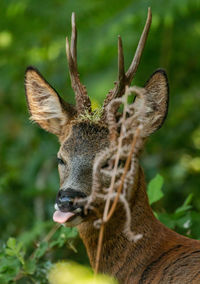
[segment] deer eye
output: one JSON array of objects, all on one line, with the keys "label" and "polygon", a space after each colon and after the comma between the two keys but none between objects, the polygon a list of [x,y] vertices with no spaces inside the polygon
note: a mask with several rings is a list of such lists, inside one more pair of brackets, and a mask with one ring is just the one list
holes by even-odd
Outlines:
[{"label": "deer eye", "polygon": [[59,165],[65,165],[65,163],[61,158],[57,157],[57,161]]}]

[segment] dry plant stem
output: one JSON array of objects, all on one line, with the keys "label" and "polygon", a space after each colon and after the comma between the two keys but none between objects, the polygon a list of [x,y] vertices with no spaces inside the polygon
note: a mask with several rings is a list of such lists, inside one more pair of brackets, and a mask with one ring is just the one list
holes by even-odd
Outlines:
[{"label": "dry plant stem", "polygon": [[140,128],[138,127],[136,130],[131,146],[131,150],[125,164],[123,175],[122,174],[120,186],[118,187],[117,194],[115,198],[111,208],[107,216],[106,222],[110,221],[109,220],[112,216],[114,212],[119,199],[120,195],[122,191],[126,175],[128,171],[131,161],[132,156],[134,151],[138,136],[139,136],[140,132]]},{"label": "dry plant stem", "polygon": [[[48,242],[52,237],[58,229],[59,228],[62,226],[59,224],[55,224],[53,227],[48,233],[45,237],[37,246],[39,247],[40,243],[44,242]],[[35,253],[36,252],[33,252],[30,257],[31,258],[33,258]]]},{"label": "dry plant stem", "polygon": [[[122,192],[124,181],[130,165],[132,156],[135,149],[136,143],[140,133],[140,127],[137,127],[131,146],[131,149],[128,157],[126,161],[123,174],[121,178],[121,182],[119,188],[118,186],[117,194],[110,210],[105,217],[105,221],[102,222],[100,229],[99,235],[97,248],[97,252],[95,266],[95,273],[98,273],[100,259],[103,241],[103,237],[105,225],[105,223],[109,221],[113,214],[115,210],[120,197],[121,192]],[[106,199],[109,200],[109,205],[110,203],[110,198]],[[104,209],[104,214],[105,212],[106,206]]]},{"label": "dry plant stem", "polygon": [[119,160],[120,156],[120,151],[122,146],[123,134],[123,123],[125,122],[126,114],[127,97],[125,94],[125,100],[122,118],[122,125],[120,133],[119,141],[117,151],[114,167],[113,174],[111,181],[111,183],[108,194],[108,198],[107,198],[104,210],[103,217],[103,221],[101,225],[99,235],[98,242],[96,259],[95,266],[95,273],[98,273],[100,258],[102,248],[104,229],[104,218],[106,221],[108,212],[110,205],[111,200],[109,197],[109,193],[110,195],[113,191],[115,181],[117,170]]},{"label": "dry plant stem", "polygon": [[100,229],[99,235],[97,248],[97,252],[95,266],[95,274],[97,274],[98,273],[100,258],[102,248],[103,240],[104,231],[105,225],[106,224],[102,223]]},{"label": "dry plant stem", "polygon": [[131,149],[128,157],[126,161],[124,171],[121,180],[120,186],[118,187],[117,194],[112,205],[110,211],[109,209],[111,201],[110,197],[113,191],[115,182],[118,165],[119,160],[120,156],[120,152],[122,147],[122,143],[124,131],[124,126],[126,117],[127,103],[127,93],[124,97],[124,106],[122,118],[121,128],[118,145],[116,157],[114,167],[113,173],[107,199],[106,202],[103,215],[103,219],[101,225],[99,234],[96,259],[95,268],[95,273],[98,273],[100,259],[103,241],[103,237],[104,233],[105,223],[109,221],[109,220],[112,216],[115,210],[117,204],[119,200],[120,195],[122,191],[126,175],[130,166],[131,160],[140,131],[140,127],[137,128],[131,145]]},{"label": "dry plant stem", "polygon": [[118,135],[117,128],[116,117],[116,113],[119,107],[123,102],[122,98],[118,98],[110,102],[107,108],[107,112],[106,117],[107,115],[107,121],[109,121],[108,126],[110,138],[111,143],[113,144],[113,143],[117,144],[117,139]]},{"label": "dry plant stem", "polygon": [[120,152],[122,147],[123,134],[124,130],[124,125],[126,117],[127,99],[127,95],[125,95],[124,98],[124,107],[123,111],[121,128],[119,140],[116,157],[114,166],[113,175],[111,180],[111,184],[108,193],[108,198],[107,198],[104,210],[103,217],[103,222],[106,222],[107,217],[109,208],[110,206],[111,199],[109,197],[109,193],[110,195],[113,191],[114,186],[115,182],[118,165],[119,160],[120,156]]},{"label": "dry plant stem", "polygon": [[58,229],[59,228],[62,226],[59,224],[54,225],[53,227],[46,236],[43,240],[42,242],[48,242]]}]

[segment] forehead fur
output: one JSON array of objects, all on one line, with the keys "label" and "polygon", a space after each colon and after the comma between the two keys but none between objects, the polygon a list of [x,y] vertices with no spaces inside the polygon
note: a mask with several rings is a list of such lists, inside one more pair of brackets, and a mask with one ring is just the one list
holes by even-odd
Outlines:
[{"label": "forehead fur", "polygon": [[75,154],[90,154],[90,153],[99,151],[101,148],[105,148],[108,144],[108,129],[105,127],[98,124],[93,123],[84,121],[86,122],[79,122],[72,124],[70,133],[69,135],[64,142],[62,148],[67,151],[74,155]]}]

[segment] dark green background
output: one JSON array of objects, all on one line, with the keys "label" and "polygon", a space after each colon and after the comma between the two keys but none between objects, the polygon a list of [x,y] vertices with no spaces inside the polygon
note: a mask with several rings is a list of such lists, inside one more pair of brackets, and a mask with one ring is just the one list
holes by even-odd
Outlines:
[{"label": "dark green background", "polygon": [[170,94],[169,114],[163,127],[149,139],[142,160],[148,181],[158,172],[164,177],[165,183],[164,187],[165,197],[159,205],[170,212],[180,205],[189,193],[194,193],[193,206],[194,210],[200,211],[200,54],[200,1],[194,0],[157,0],[153,1],[137,0],[132,1],[104,0],[58,0],[52,1],[32,0],[0,0],[0,6],[0,223],[1,239],[5,240],[10,236],[19,236],[28,242],[41,233],[40,221],[52,219],[53,205],[59,185],[55,157],[59,146],[56,137],[43,131],[36,125],[30,123],[25,99],[24,84],[24,73],[27,66],[32,65],[38,68],[43,75],[68,102],[74,102],[73,93],[71,89],[65,53],[65,36],[71,34],[70,19],[72,11],[76,12],[79,36],[78,43],[78,63],[82,81],[87,87],[93,103],[102,103],[107,91],[113,87],[113,83],[117,77],[117,35],[121,34],[124,44],[126,68],[131,61],[146,19],[147,9],[151,5],[153,17],[152,26],[137,74],[133,83],[142,86],[151,74],[159,67],[165,68],[169,76]]}]

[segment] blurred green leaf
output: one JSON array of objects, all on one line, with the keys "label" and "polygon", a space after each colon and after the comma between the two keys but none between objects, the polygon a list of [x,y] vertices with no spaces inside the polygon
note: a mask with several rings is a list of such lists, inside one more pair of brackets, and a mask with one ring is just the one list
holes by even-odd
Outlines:
[{"label": "blurred green leaf", "polygon": [[34,258],[37,259],[41,258],[46,252],[48,248],[48,242],[43,242],[41,243],[40,244],[38,248],[37,248],[34,254]]},{"label": "blurred green leaf", "polygon": [[188,205],[192,202],[193,194],[190,194],[186,199],[183,204],[183,205],[177,208],[175,212],[175,214],[181,214],[187,211],[193,207],[190,205]]},{"label": "blurred green leaf", "polygon": [[150,204],[154,204],[152,203],[159,201],[164,195],[161,189],[162,189],[163,183],[163,177],[160,175],[158,174],[149,182],[147,191],[149,199]]},{"label": "blurred green leaf", "polygon": [[10,237],[7,242],[8,249],[9,248],[14,250],[16,247],[16,239],[12,237]]},{"label": "blurred green leaf", "polygon": [[51,241],[50,245],[51,247],[56,246],[62,247],[66,242],[70,239],[76,238],[78,235],[78,233],[77,228],[61,227],[59,231],[59,234],[56,235],[56,239],[52,241]]},{"label": "blurred green leaf", "polygon": [[24,270],[26,274],[30,274],[31,275],[35,273],[37,262],[36,264],[36,259],[30,259],[28,260],[27,260],[24,266]]}]

